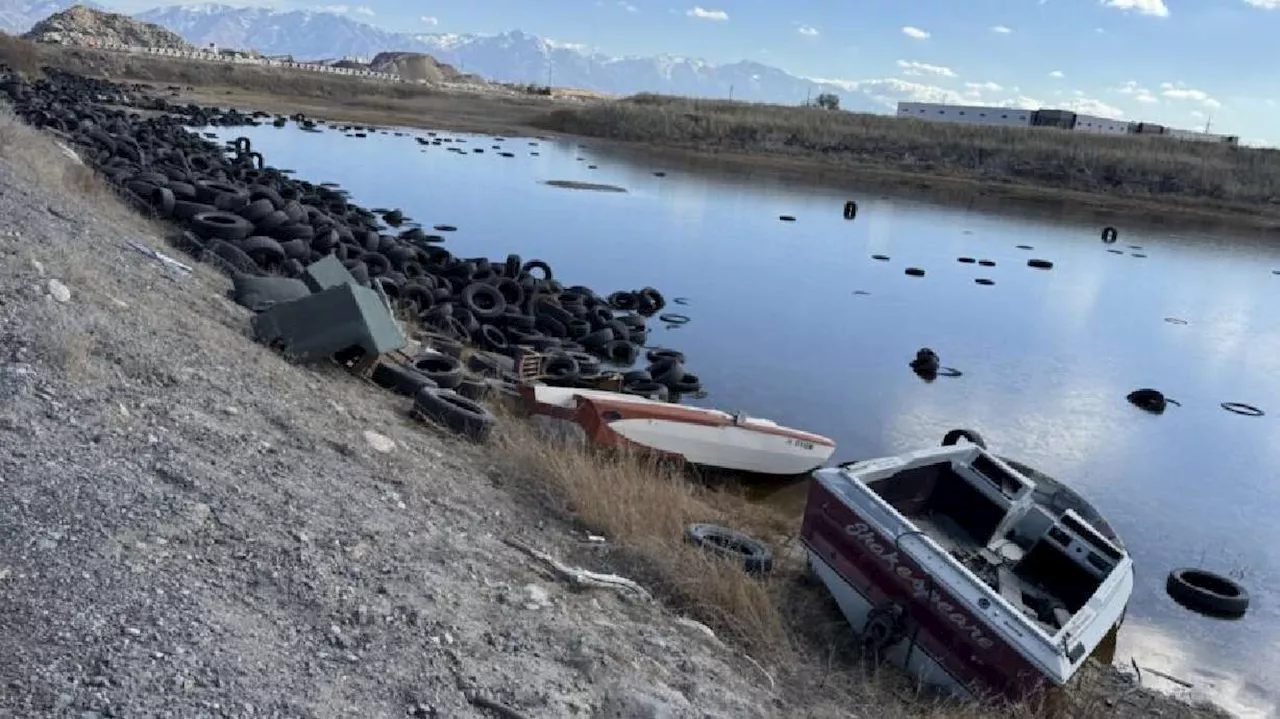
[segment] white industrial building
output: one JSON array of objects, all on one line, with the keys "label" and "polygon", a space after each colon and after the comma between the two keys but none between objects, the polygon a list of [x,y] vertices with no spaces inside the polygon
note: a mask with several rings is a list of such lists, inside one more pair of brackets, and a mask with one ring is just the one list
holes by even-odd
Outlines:
[{"label": "white industrial building", "polygon": [[1137,134],[1166,137],[1179,140],[1218,143],[1238,145],[1238,137],[1175,129],[1151,123],[1126,121],[1077,113],[1071,111],[1046,109],[1034,110],[1006,107],[952,105],[936,103],[898,102],[897,116],[935,122],[1007,127],[1041,127],[1095,134],[1130,135]]},{"label": "white industrial building", "polygon": [[898,102],[898,117],[911,117],[928,121],[1001,126],[1030,126],[1032,111],[1026,109],[979,106],[948,105],[932,103]]}]

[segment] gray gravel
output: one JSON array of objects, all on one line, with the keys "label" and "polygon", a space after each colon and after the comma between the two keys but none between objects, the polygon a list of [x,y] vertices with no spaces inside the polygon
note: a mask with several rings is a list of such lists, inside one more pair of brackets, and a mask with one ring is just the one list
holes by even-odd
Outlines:
[{"label": "gray gravel", "polygon": [[[122,246],[130,238],[163,249],[151,228],[112,204],[43,186],[28,175],[52,159],[42,146],[15,146],[8,126],[0,144],[0,361],[0,705],[0,717],[496,717],[468,703],[473,694],[489,697],[530,717],[758,717],[787,715],[757,674],[712,638],[649,604],[635,604],[605,592],[571,592],[499,540],[508,535],[563,555],[573,552],[570,530],[526,507],[496,481],[481,450],[424,429],[406,417],[407,403],[331,369],[294,367],[248,339],[248,313],[223,298],[229,282],[201,267],[194,278],[175,279],[157,262]],[[395,448],[383,453],[365,438],[368,430],[391,439]]]}]

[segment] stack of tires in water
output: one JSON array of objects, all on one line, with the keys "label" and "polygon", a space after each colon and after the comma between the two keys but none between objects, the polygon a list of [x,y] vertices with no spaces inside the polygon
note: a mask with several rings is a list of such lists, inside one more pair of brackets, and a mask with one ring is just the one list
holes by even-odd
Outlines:
[{"label": "stack of tires in water", "polygon": [[[137,93],[141,86],[126,86],[47,68],[45,77],[32,83],[9,71],[0,76],[0,88],[21,118],[71,144],[84,162],[102,174],[139,212],[171,222],[178,229],[173,240],[182,250],[231,274],[299,277],[307,265],[330,255],[337,257],[359,283],[379,286],[403,314],[415,316],[435,337],[510,357],[518,346],[553,354],[553,382],[588,385],[606,363],[625,369],[636,363],[648,336],[647,320],[666,305],[656,288],[616,292],[604,298],[587,287],[562,285],[546,262],[513,254],[504,258],[458,257],[442,246],[443,236],[427,233],[397,210],[376,212],[356,206],[338,186],[294,179],[267,164],[244,137],[224,147],[189,131],[188,127],[284,124],[282,118],[173,103]],[[626,391],[655,396],[701,390],[697,377],[684,371],[682,354],[651,354],[649,368],[626,375]],[[121,109],[121,105],[159,112],[148,117]],[[297,114],[291,119],[314,128],[314,124]]]}]

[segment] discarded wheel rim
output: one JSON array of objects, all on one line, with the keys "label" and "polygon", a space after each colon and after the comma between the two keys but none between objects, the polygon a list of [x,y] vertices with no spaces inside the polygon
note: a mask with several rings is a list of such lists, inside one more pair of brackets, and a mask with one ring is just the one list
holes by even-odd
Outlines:
[{"label": "discarded wheel rim", "polygon": [[1264,416],[1264,411],[1250,404],[1234,402],[1223,402],[1220,406],[1227,411],[1245,416],[1256,417]]}]

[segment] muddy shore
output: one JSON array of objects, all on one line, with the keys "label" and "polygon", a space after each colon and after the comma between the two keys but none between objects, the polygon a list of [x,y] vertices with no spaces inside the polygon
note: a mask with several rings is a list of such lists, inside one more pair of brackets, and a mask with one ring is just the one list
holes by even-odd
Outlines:
[{"label": "muddy shore", "polygon": [[[331,368],[293,366],[248,339],[248,312],[226,300],[227,279],[200,265],[191,277],[167,275],[161,265],[126,246],[128,239],[164,249],[163,229],[134,215],[45,138],[6,119],[0,132],[0,252],[9,271],[0,281],[0,328],[7,346],[0,372],[0,436],[16,450],[0,461],[0,562],[0,633],[13,640],[0,658],[0,716],[497,716],[475,702],[493,700],[530,716],[670,717],[925,716],[954,718],[989,715],[977,708],[942,705],[915,695],[892,678],[870,680],[861,663],[804,647],[790,667],[751,658],[710,631],[657,605],[602,592],[573,592],[502,540],[513,538],[605,572],[627,566],[587,541],[573,514],[495,454],[407,420],[407,403]],[[1136,686],[1118,671],[1099,669],[1071,703],[1071,716],[1221,716]]]}]

